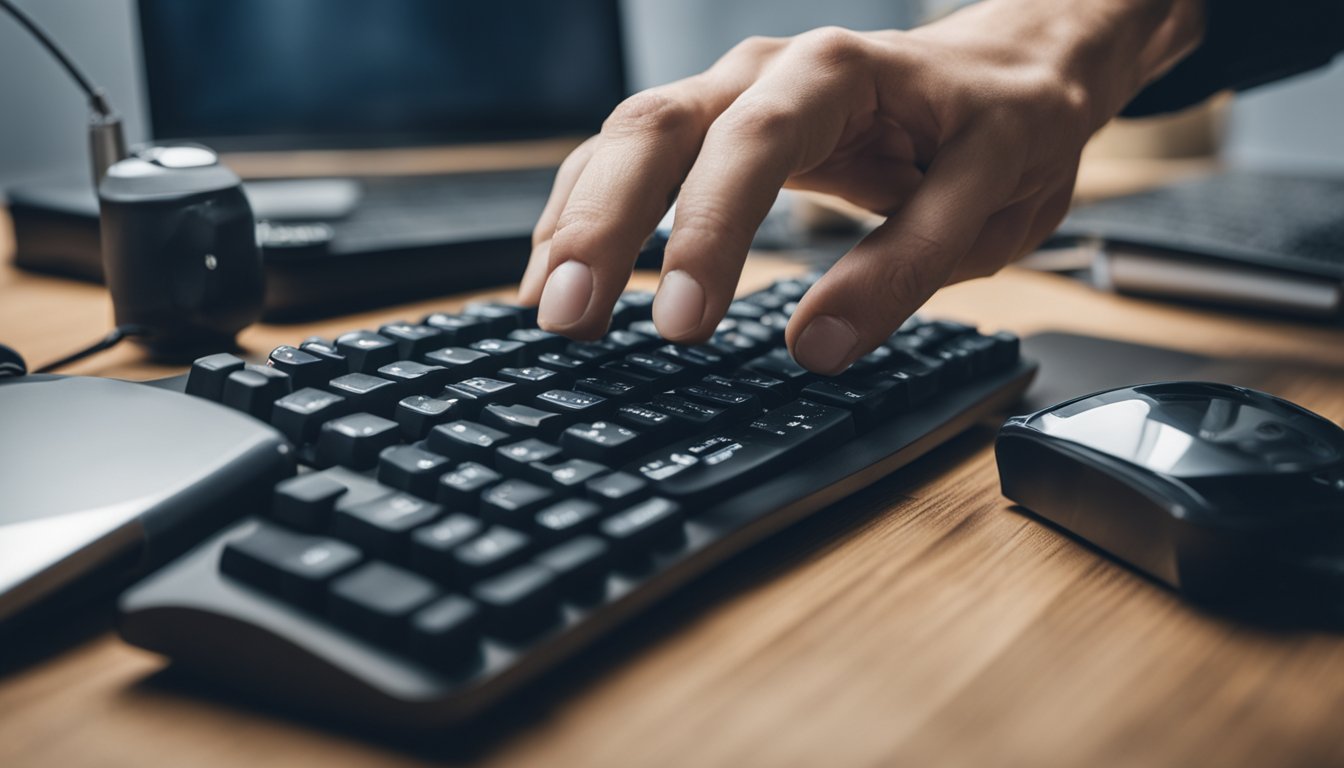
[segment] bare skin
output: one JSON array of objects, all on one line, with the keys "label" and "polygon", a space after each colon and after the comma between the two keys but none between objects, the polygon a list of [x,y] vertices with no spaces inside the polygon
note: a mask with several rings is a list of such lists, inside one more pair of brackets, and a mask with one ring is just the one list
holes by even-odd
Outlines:
[{"label": "bare skin", "polygon": [[878,345],[942,285],[992,274],[1038,245],[1055,227],[1067,209],[1083,144],[1140,90],[1198,46],[1204,25],[1203,0],[988,0],[913,31],[854,32],[828,27],[790,38],[748,38],[704,73],[634,95],[618,106],[600,131],[565,159],[533,237],[534,250],[520,289],[520,302],[539,305],[540,327],[576,338],[594,338],[607,330],[613,305],[626,284],[639,248],[675,197],[678,206],[652,314],[657,328],[669,340],[691,344],[708,338],[730,304],[753,233],[782,187],[831,192],[888,218],[848,253],[802,299],[785,336],[797,362],[818,373],[835,374]]}]

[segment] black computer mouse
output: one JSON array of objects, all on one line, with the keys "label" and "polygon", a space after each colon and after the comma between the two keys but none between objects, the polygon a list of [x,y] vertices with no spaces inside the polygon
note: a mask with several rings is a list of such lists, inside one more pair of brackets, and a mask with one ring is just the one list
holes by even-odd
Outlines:
[{"label": "black computer mouse", "polygon": [[0,378],[24,376],[27,372],[26,362],[15,350],[0,343]]},{"label": "black computer mouse", "polygon": [[1029,510],[1199,602],[1251,613],[1317,611],[1332,603],[1344,609],[1344,429],[1305,409],[1261,391],[1215,383],[1169,382],[1126,387],[1095,393],[1006,421],[995,447],[1003,494]]}]

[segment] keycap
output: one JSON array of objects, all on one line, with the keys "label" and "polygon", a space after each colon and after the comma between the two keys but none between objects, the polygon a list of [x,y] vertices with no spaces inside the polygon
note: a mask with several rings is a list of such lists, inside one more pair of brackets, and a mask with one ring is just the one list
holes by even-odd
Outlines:
[{"label": "keycap", "polygon": [[755,395],[766,408],[773,408],[783,404],[790,399],[790,388],[784,381],[765,374],[744,369],[727,375],[709,375],[704,378],[704,383],[736,391]]},{"label": "keycap", "polygon": [[552,504],[535,513],[532,527],[542,539],[550,541],[565,539],[579,532],[585,532],[594,529],[601,519],[603,508],[594,501],[576,498],[567,498]]},{"label": "keycap", "polygon": [[676,363],[691,371],[702,375],[712,371],[719,370],[732,363],[732,359],[723,353],[705,345],[688,346],[668,344],[654,350],[659,356]]},{"label": "keycap", "polygon": [[684,518],[680,504],[662,497],[653,497],[612,515],[600,523],[598,530],[620,550],[655,548],[678,543],[684,538]]},{"label": "keycap", "polygon": [[652,489],[648,482],[641,477],[624,471],[616,471],[590,480],[585,483],[585,490],[587,497],[602,505],[604,509],[611,510],[624,508],[651,495]]},{"label": "keycap", "polygon": [[281,371],[266,366],[254,365],[246,365],[243,369],[232,371],[225,380],[221,402],[227,406],[264,420],[270,416],[273,405],[278,399],[290,393],[292,384],[289,376]]},{"label": "keycap", "polygon": [[411,534],[409,561],[413,568],[442,580],[450,579],[456,572],[456,562],[451,555],[454,550],[483,531],[484,527],[479,520],[461,513],[451,513],[440,520],[414,530]]},{"label": "keycap", "polygon": [[513,477],[520,477],[529,473],[529,467],[532,463],[551,460],[560,453],[560,447],[533,437],[501,446],[496,451],[495,465],[503,473]]},{"label": "keycap", "polygon": [[299,346],[300,350],[319,358],[323,361],[325,381],[349,371],[349,364],[344,354],[339,351],[333,343],[317,337],[310,337]]},{"label": "keycap", "polygon": [[563,354],[547,352],[539,355],[537,359],[538,364],[552,370],[573,375],[589,367],[589,363]]},{"label": "keycap", "polygon": [[423,440],[434,426],[456,420],[465,415],[456,399],[444,399],[422,395],[414,395],[400,400],[394,410],[394,417],[400,427],[402,435],[409,441]]},{"label": "keycap", "polygon": [[375,556],[391,558],[400,557],[406,548],[409,532],[436,519],[444,511],[440,505],[397,491],[361,503],[346,505],[338,503],[332,517],[331,531],[334,536],[353,543]]},{"label": "keycap", "polygon": [[563,387],[570,378],[546,367],[539,366],[516,367],[508,366],[500,369],[494,374],[494,378],[514,385],[513,391],[519,400],[531,397],[538,393],[547,389]]},{"label": "keycap", "polygon": [[419,610],[411,617],[409,643],[410,650],[423,661],[436,666],[455,669],[476,661],[480,624],[480,612],[475,603],[462,596],[450,594],[435,600]]},{"label": "keycap", "polygon": [[468,346],[472,349],[490,355],[498,366],[510,365],[515,366],[522,366],[527,364],[527,348],[522,342],[505,339],[489,338],[472,343]]},{"label": "keycap", "polygon": [[424,355],[425,362],[443,368],[447,371],[446,378],[453,381],[458,381],[487,373],[492,370],[493,362],[488,354],[463,347],[450,346],[434,350]]},{"label": "keycap", "polygon": [[521,437],[533,437],[545,439],[554,439],[570,419],[551,411],[546,411],[526,405],[511,405],[491,404],[482,409],[479,418],[481,423],[500,429]]},{"label": "keycap", "polygon": [[382,449],[398,442],[397,423],[372,414],[362,412],[342,416],[324,423],[320,428],[317,443],[317,453],[319,461],[328,466],[334,464],[360,469],[373,468]]},{"label": "keycap", "polygon": [[653,293],[646,291],[632,291],[622,294],[613,311],[612,323],[613,327],[620,328],[628,327],[634,322],[651,320]]},{"label": "keycap", "polygon": [[473,417],[479,414],[484,407],[492,403],[507,403],[514,402],[513,391],[516,385],[489,377],[478,376],[450,385],[443,390],[439,397],[450,399],[458,399],[464,412]]},{"label": "keycap", "polygon": [[350,372],[372,373],[379,367],[393,362],[399,357],[396,343],[392,340],[370,331],[361,330],[343,334],[336,339],[335,348],[346,357]]},{"label": "keycap", "polygon": [[465,581],[472,581],[523,562],[530,551],[532,543],[527,536],[511,528],[497,525],[490,527],[484,532],[453,550],[452,557],[455,575]]},{"label": "keycap", "polygon": [[628,329],[610,330],[603,340],[612,347],[627,353],[635,352],[641,350],[646,349],[659,343],[659,335],[652,336]]},{"label": "keycap", "polygon": [[617,464],[642,452],[646,443],[641,432],[610,421],[601,420],[572,425],[559,436],[559,444],[567,454],[605,464]]},{"label": "keycap", "polygon": [[620,350],[600,340],[598,341],[572,342],[565,346],[564,353],[568,356],[595,365],[614,359],[621,354]]},{"label": "keycap", "polygon": [[499,446],[515,439],[507,433],[472,421],[459,420],[434,427],[426,439],[428,449],[435,453],[463,461],[471,461],[488,465],[493,463],[495,450]]},{"label": "keycap", "polygon": [[403,396],[411,394],[432,394],[437,392],[450,381],[449,371],[442,366],[421,363],[411,360],[400,360],[381,367],[376,372],[379,377],[392,381],[398,385],[398,392]]},{"label": "keycap", "polygon": [[804,398],[820,403],[845,408],[853,412],[856,417],[856,425],[860,427],[871,426],[874,420],[887,412],[888,399],[891,392],[896,386],[895,382],[880,380],[870,380],[866,382],[854,381],[844,377],[820,379],[805,386],[801,393]]},{"label": "keycap", "polygon": [[460,464],[453,470],[440,477],[438,492],[436,499],[450,509],[474,512],[477,508],[479,496],[486,488],[502,480],[502,475],[490,468],[475,462],[465,462]]},{"label": "keycap", "polygon": [[607,410],[611,402],[604,398],[596,395],[569,390],[553,389],[538,394],[533,400],[533,404],[542,409],[552,411],[575,418],[589,418],[600,415]]},{"label": "keycap", "polygon": [[693,384],[676,388],[675,393],[690,400],[725,411],[729,420],[739,420],[753,417],[760,413],[763,409],[759,400],[755,395],[716,386],[712,384]]},{"label": "keycap", "polygon": [[335,576],[357,565],[362,559],[361,553],[352,545],[327,537],[292,532],[265,522],[258,522],[244,534],[227,542],[221,553],[220,568],[223,573],[283,599],[302,604],[315,604],[320,600],[326,583]]},{"label": "keycap", "polygon": [[607,466],[583,459],[564,459],[551,461],[534,461],[528,466],[529,476],[534,481],[563,493],[577,492],[583,489],[587,481],[610,471]]},{"label": "keycap", "polygon": [[290,376],[296,388],[320,386],[336,374],[331,372],[332,368],[327,361],[303,350],[287,345],[283,345],[274,349],[268,357],[267,365],[284,372]]},{"label": "keycap", "polygon": [[816,375],[796,363],[789,355],[787,349],[777,348],[747,364],[748,368],[787,383],[790,387],[795,392],[808,382],[816,378]]},{"label": "keycap", "polygon": [[595,395],[614,402],[631,402],[645,398],[650,391],[648,383],[620,377],[609,371],[601,371],[598,375],[586,376],[577,380],[574,385],[574,390],[583,393]]},{"label": "keycap", "polygon": [[329,389],[345,398],[351,411],[359,411],[381,415],[389,414],[402,393],[393,381],[374,375],[358,372],[339,376],[331,380],[327,385]]},{"label": "keycap", "polygon": [[607,574],[610,548],[606,541],[596,536],[587,535],[577,537],[546,550],[537,555],[534,562],[555,574],[559,590],[567,596],[590,600],[600,598]]},{"label": "keycap", "polygon": [[308,531],[318,531],[326,527],[336,501],[348,491],[345,485],[321,473],[305,473],[282,481],[275,486],[270,513],[274,519],[291,527]]},{"label": "keycap", "polygon": [[433,313],[423,318],[423,323],[441,331],[445,342],[450,345],[463,346],[488,337],[495,331],[489,318],[441,313]]},{"label": "keycap", "polygon": [[220,353],[199,358],[193,362],[186,386],[186,393],[217,402],[223,398],[224,384],[230,374],[243,369],[246,364],[244,360],[232,354]]},{"label": "keycap", "polygon": [[627,355],[621,360],[603,364],[600,370],[608,370],[638,380],[649,382],[663,389],[668,389],[686,377],[687,369],[683,366],[654,354],[635,352]]},{"label": "keycap", "polygon": [[385,640],[394,639],[399,632],[405,631],[410,616],[439,596],[439,591],[428,579],[393,565],[377,561],[367,563],[331,582],[328,609],[333,619],[354,631]]},{"label": "keycap", "polygon": [[786,459],[799,459],[808,446],[822,447],[834,445],[854,435],[853,418],[847,410],[799,399],[786,407],[763,415],[748,426],[684,440],[654,452],[639,463],[638,473],[662,495],[684,500],[699,500],[712,495],[721,496],[782,467]]},{"label": "keycap", "polygon": [[995,343],[991,357],[992,365],[995,370],[1002,370],[1012,367],[1018,360],[1020,356],[1020,338],[1014,334],[1004,331],[1000,331],[989,338]]},{"label": "keycap", "polygon": [[729,421],[729,415],[726,410],[702,404],[679,395],[669,394],[661,394],[655,396],[649,403],[650,407],[672,416],[674,420],[682,423],[685,428],[691,431],[702,431],[717,428]]},{"label": "keycap", "polygon": [[674,436],[680,429],[680,424],[669,415],[646,405],[622,405],[617,408],[613,419],[649,437],[651,442],[660,442]]},{"label": "keycap", "polygon": [[536,308],[509,304],[493,301],[474,301],[464,307],[463,314],[468,316],[484,318],[492,323],[492,329],[496,335],[503,334],[513,329],[536,325]]},{"label": "keycap", "polygon": [[525,525],[529,518],[556,498],[555,492],[545,487],[520,479],[507,479],[482,492],[479,511],[484,521],[519,526]]},{"label": "keycap", "polygon": [[439,477],[451,468],[451,464],[447,458],[410,445],[397,445],[384,449],[380,454],[377,471],[377,480],[390,487],[405,491],[425,499],[432,499],[436,495]]},{"label": "keycap", "polygon": [[398,322],[381,326],[378,334],[396,342],[398,357],[407,360],[417,359],[434,350],[441,348],[450,342],[445,338],[442,330],[429,325]]},{"label": "keycap", "polygon": [[485,631],[489,634],[508,640],[522,639],[554,625],[559,617],[558,611],[559,595],[556,575],[544,567],[528,564],[513,569],[481,582],[471,592],[483,610]]},{"label": "keycap", "polygon": [[276,400],[272,407],[270,423],[298,446],[316,439],[321,424],[348,412],[348,404],[344,397],[328,391],[304,387]]},{"label": "keycap", "polygon": [[508,332],[506,339],[522,343],[528,351],[529,356],[534,358],[545,352],[559,352],[567,344],[567,340],[563,336],[536,328],[521,328]]}]

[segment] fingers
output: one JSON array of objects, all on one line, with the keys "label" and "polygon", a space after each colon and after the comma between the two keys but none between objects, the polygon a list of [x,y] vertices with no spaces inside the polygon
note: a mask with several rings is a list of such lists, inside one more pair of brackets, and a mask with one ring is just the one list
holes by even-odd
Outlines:
[{"label": "fingers", "polygon": [[1012,154],[998,151],[996,142],[973,137],[953,140],[935,158],[922,184],[901,210],[862,241],[807,292],[791,320],[786,336],[791,354],[799,364],[817,373],[835,374],[878,345],[955,273],[959,263],[976,241],[988,218],[1004,206],[1021,175]]},{"label": "fingers", "polygon": [[640,246],[665,213],[695,159],[709,124],[753,81],[762,62],[757,54],[774,43],[754,40],[726,56],[706,73],[641,93],[625,101],[604,124],[603,131],[557,217],[546,258],[544,285],[539,294],[538,323],[545,329],[580,338],[592,338],[606,331],[611,309],[628,279]]},{"label": "fingers", "polygon": [[598,136],[593,136],[586,140],[572,151],[559,167],[549,196],[533,232],[532,241],[533,248],[527,268],[520,284],[518,300],[520,304],[532,306],[538,303],[544,282],[550,241],[554,233],[556,223],[582,171],[586,166],[595,149]]},{"label": "fingers", "polygon": [[792,67],[775,67],[748,89],[714,122],[680,191],[672,232],[664,252],[663,276],[653,303],[652,316],[659,333],[669,340],[686,343],[706,340],[730,305],[753,236],[789,177],[819,162],[832,152],[843,131],[857,84],[853,77],[797,78]]}]

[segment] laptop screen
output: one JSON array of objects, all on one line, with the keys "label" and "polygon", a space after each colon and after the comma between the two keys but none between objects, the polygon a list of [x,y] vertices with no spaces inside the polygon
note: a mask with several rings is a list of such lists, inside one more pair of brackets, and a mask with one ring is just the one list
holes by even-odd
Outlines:
[{"label": "laptop screen", "polygon": [[616,0],[233,0],[207,3],[172,0],[139,0],[139,11],[152,129],[155,139],[199,139],[223,149],[259,148],[348,147],[510,139],[594,132],[625,91]]}]

